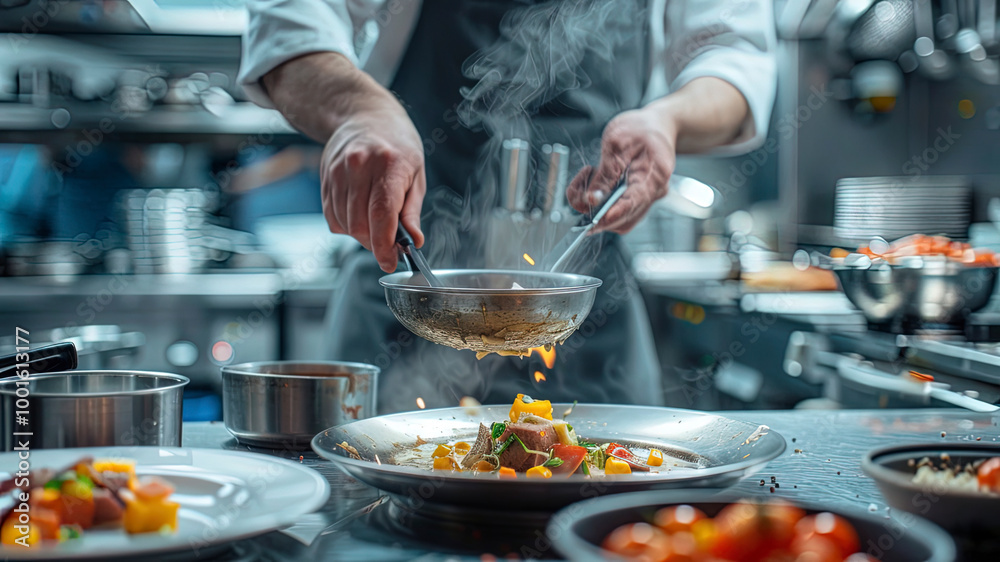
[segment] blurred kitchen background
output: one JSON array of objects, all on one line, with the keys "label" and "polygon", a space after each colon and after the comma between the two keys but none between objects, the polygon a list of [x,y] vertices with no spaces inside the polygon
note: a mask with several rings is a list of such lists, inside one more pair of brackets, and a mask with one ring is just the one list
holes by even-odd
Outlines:
[{"label": "blurred kitchen background", "polygon": [[[326,307],[344,257],[358,248],[352,240],[330,234],[321,215],[317,169],[320,147],[296,134],[277,113],[250,104],[235,81],[245,18],[241,0],[0,0],[0,325],[30,329],[32,343],[71,340],[80,348],[81,367],[172,371],[191,378],[183,406],[186,420],[221,419],[219,367],[236,361],[325,358]],[[910,233],[941,234],[1000,251],[1000,51],[996,0],[795,0],[775,3],[780,83],[768,141],[760,150],[737,158],[682,158],[678,172],[715,187],[714,196],[662,202],[626,240],[635,253],[634,270],[646,296],[670,405],[708,409],[897,407],[935,405],[988,409],[1000,401],[1000,311],[995,302],[956,321],[907,324],[873,322],[853,306],[830,273],[807,266],[834,247],[854,248],[879,235],[891,240]],[[986,298],[994,293],[995,277],[984,281]],[[0,354],[14,342],[0,337]]]}]

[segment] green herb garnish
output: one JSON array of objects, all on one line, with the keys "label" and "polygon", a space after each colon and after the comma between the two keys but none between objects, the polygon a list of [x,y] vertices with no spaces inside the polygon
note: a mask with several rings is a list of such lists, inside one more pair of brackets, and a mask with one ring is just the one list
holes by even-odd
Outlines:
[{"label": "green herb garnish", "polygon": [[552,457],[542,464],[542,466],[547,467],[558,467],[565,463],[561,458],[557,457]]},{"label": "green herb garnish", "polygon": [[58,491],[61,490],[62,484],[62,480],[53,479],[44,485],[44,489],[54,490]]}]

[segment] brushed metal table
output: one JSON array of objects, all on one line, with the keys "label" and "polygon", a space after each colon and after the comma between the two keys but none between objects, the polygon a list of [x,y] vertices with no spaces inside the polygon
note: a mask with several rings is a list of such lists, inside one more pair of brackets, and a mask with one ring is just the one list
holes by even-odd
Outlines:
[{"label": "brushed metal table", "polygon": [[[332,490],[330,501],[317,513],[306,516],[292,528],[237,542],[217,560],[335,560],[340,561],[483,560],[483,554],[502,558],[509,553],[558,558],[541,533],[527,532],[522,536],[487,537],[470,530],[459,518],[429,521],[416,514],[404,511],[377,490],[354,480],[310,451],[275,451],[239,445],[218,421],[184,424],[183,446],[246,450],[298,460],[329,478]],[[886,511],[887,507],[876,486],[860,469],[860,458],[869,449],[886,445],[923,442],[944,443],[977,441],[987,443],[1000,441],[1000,414],[974,414],[963,410],[913,409],[909,410],[863,410],[725,411],[719,415],[768,425],[787,439],[787,450],[760,473],[744,479],[733,489],[747,497],[771,497],[814,502],[839,509]]]}]

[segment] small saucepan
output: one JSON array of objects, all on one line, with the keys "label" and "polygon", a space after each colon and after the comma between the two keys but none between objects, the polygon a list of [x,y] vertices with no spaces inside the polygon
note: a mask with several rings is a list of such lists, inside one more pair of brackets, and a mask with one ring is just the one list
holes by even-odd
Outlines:
[{"label": "small saucepan", "polygon": [[376,384],[380,368],[369,364],[325,361],[304,362],[288,361],[246,363],[222,368],[223,390],[223,415],[225,426],[240,443],[267,448],[292,449],[306,449],[315,435],[329,428],[345,422],[374,416],[376,407]]},{"label": "small saucepan", "polygon": [[187,378],[177,374],[120,370],[72,371],[76,366],[76,350],[70,342],[31,350],[18,355],[0,358],[0,372],[6,364],[5,378],[0,379],[0,445],[8,452],[20,443],[28,442],[31,449],[108,446],[181,446],[181,439],[183,387],[189,382]]}]

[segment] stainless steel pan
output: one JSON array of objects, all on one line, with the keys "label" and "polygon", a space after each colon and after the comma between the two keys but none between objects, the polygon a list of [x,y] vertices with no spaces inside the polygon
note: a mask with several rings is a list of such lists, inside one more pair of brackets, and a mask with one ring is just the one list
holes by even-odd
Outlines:
[{"label": "stainless steel pan", "polygon": [[601,279],[575,274],[492,270],[436,270],[435,274],[444,287],[429,287],[421,274],[407,272],[395,273],[382,278],[379,283],[384,287],[388,306],[399,321],[412,332],[430,341],[458,349],[468,349],[481,353],[520,354],[531,348],[563,342],[580,326],[591,310]]}]

